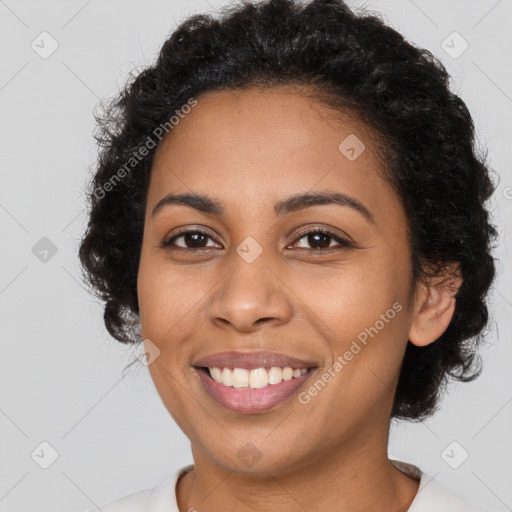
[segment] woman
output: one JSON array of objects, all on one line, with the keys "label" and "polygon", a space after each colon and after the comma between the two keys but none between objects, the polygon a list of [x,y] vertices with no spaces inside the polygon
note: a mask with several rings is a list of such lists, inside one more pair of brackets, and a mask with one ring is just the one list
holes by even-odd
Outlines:
[{"label": "woman", "polygon": [[447,71],[428,51],[416,48],[375,16],[354,14],[341,0],[271,1],[235,5],[218,18],[197,14],[181,24],[164,44],[156,63],[136,76],[99,119],[101,154],[89,194],[91,204],[90,221],[79,251],[86,278],[105,303],[106,328],[120,342],[142,345],[150,373],[164,405],[191,442],[194,464],[180,469],[153,489],[139,492],[102,507],[102,511],[299,511],[475,511],[479,510],[411,464],[387,458],[390,419],[420,421],[434,414],[447,379],[472,380],[478,375],[477,349],[488,319],[485,299],[495,274],[492,245],[496,233],[484,204],[495,189],[483,158],[475,154],[473,121],[463,101],[449,90]]}]

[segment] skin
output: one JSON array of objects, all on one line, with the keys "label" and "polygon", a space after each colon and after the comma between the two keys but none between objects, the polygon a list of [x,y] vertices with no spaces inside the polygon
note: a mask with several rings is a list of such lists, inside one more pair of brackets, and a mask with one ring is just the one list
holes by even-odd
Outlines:
[{"label": "skin", "polygon": [[[175,490],[180,511],[259,511],[263,500],[267,511],[406,511],[418,491],[418,482],[396,469],[387,458],[391,406],[407,341],[423,347],[437,339],[448,326],[455,307],[455,292],[461,280],[444,287],[435,281],[413,288],[406,213],[394,191],[379,175],[382,164],[375,151],[374,134],[361,120],[332,111],[287,85],[270,89],[210,92],[197,98],[198,103],[162,141],[155,156],[149,188],[138,282],[142,335],[161,351],[148,368],[165,407],[190,440],[195,468],[180,479]],[[228,350],[252,351],[271,350],[314,361],[318,368],[305,389],[326,372],[366,327],[372,326],[397,302],[403,307],[325,387],[305,405],[294,396],[267,412],[254,414],[234,413],[217,404],[204,390],[192,363],[197,358]],[[319,205],[276,217],[273,204],[293,194],[317,191],[343,192],[364,204],[374,217],[374,223],[352,208],[336,205]],[[166,206],[154,218],[150,213],[158,202],[169,193],[202,193],[219,200],[227,212],[222,218],[183,205]],[[208,236],[199,239],[203,254],[194,249],[194,240],[183,236],[175,241],[174,250],[158,246],[182,228],[207,230]],[[337,147],[351,133],[365,143],[365,150],[351,162]],[[305,228],[320,228],[352,241],[355,247],[345,249],[332,237],[316,239],[297,235]],[[250,235],[263,249],[262,254],[249,264],[235,250]],[[261,458],[251,467],[236,455],[249,442],[256,447]]]}]

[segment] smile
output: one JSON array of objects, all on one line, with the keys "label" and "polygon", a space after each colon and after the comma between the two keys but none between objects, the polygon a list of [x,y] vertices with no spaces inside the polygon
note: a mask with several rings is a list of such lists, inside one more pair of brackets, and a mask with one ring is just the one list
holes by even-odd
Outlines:
[{"label": "smile", "polygon": [[209,367],[210,376],[217,382],[229,387],[258,389],[273,385],[280,384],[283,380],[288,381],[299,377],[307,372],[306,368],[299,369],[294,369],[290,367],[279,367],[247,369],[241,368],[236,368],[232,369],[228,368]]},{"label": "smile", "polygon": [[265,412],[278,406],[294,395],[303,384],[316,371],[314,367],[298,369],[287,367],[254,368],[249,370],[244,368],[195,367],[204,389],[209,396],[218,404],[231,411],[248,414]]}]

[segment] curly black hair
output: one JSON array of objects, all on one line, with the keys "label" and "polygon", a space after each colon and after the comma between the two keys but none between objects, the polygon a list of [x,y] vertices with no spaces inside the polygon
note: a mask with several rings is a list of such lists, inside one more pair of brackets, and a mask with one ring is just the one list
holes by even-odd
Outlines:
[{"label": "curly black hair", "polygon": [[447,330],[434,342],[424,347],[407,344],[390,417],[420,422],[434,413],[449,377],[468,382],[481,374],[482,366],[478,349],[489,321],[486,297],[495,276],[492,241],[498,234],[484,205],[495,189],[486,160],[487,152],[476,148],[473,120],[463,100],[449,89],[449,76],[443,64],[427,50],[416,47],[384,22],[379,13],[354,12],[341,0],[313,0],[306,3],[290,0],[267,0],[256,3],[243,0],[214,14],[196,14],[184,20],[163,44],[155,63],[130,76],[122,92],[102,105],[101,114],[94,114],[98,126],[94,136],[99,146],[99,157],[86,193],[90,210],[89,221],[79,249],[83,278],[105,304],[104,319],[109,334],[123,343],[141,343],[136,327],[138,317],[137,278],[150,173],[158,144],[152,138],[169,129],[169,119],[193,98],[210,91],[290,85],[311,91],[317,100],[342,113],[351,112],[366,122],[379,137],[378,152],[385,164],[384,175],[402,201],[408,218],[408,232],[412,257],[412,283],[440,275],[452,261],[459,263],[463,281],[456,296],[456,309]]}]

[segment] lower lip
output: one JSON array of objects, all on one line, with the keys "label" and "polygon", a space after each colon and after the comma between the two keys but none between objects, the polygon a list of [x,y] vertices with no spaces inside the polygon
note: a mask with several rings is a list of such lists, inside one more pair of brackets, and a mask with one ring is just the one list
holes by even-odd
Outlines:
[{"label": "lower lip", "polygon": [[211,397],[219,404],[232,411],[244,413],[255,413],[269,410],[281,403],[294,394],[298,387],[310,377],[315,369],[310,369],[307,373],[287,381],[284,380],[278,384],[269,385],[263,388],[251,389],[253,388],[236,388],[224,385],[215,381],[210,375],[208,369],[202,368],[196,368],[204,388]]}]

